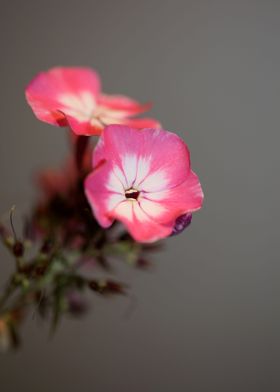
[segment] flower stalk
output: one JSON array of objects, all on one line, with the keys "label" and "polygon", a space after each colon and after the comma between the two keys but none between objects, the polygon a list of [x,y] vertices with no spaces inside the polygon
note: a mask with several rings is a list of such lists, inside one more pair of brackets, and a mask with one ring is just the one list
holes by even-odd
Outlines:
[{"label": "flower stalk", "polygon": [[[60,169],[47,169],[38,174],[37,183],[40,193],[23,225],[24,231],[19,237],[13,221],[15,206],[10,209],[9,225],[0,222],[0,238],[14,260],[14,270],[0,296],[0,350],[19,346],[22,326],[28,315],[39,317],[49,324],[51,334],[55,331],[64,315],[79,317],[88,310],[88,298],[95,295],[108,297],[128,295],[127,285],[112,277],[114,264],[121,261],[138,268],[146,269],[151,266],[146,253],[159,249],[159,240],[181,233],[190,225],[193,212],[201,208],[203,200],[203,192],[197,175],[191,170],[190,155],[187,145],[174,133],[161,129],[160,123],[156,119],[135,117],[151,108],[149,104],[142,104],[124,95],[109,95],[102,93],[100,77],[95,71],[85,67],[55,67],[36,76],[26,88],[26,99],[38,119],[56,126],[69,128],[72,144],[68,159]],[[90,137],[94,135],[99,137],[93,150]]]}]

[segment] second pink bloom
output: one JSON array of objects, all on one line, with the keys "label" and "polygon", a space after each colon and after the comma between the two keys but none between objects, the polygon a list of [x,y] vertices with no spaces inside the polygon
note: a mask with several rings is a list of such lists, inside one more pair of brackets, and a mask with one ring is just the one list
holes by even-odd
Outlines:
[{"label": "second pink bloom", "polygon": [[101,92],[101,82],[98,74],[93,69],[82,67],[57,67],[44,72],[39,73],[30,83],[26,89],[26,97],[28,102],[37,118],[48,123],[59,126],[69,126],[77,135],[99,135],[105,126],[111,124],[125,124],[139,128],[148,127],[158,127],[159,123],[156,120],[147,118],[133,118],[137,115],[148,110],[151,106],[141,104],[131,98],[121,95],[106,95]]},{"label": "second pink bloom", "polygon": [[136,241],[143,242],[152,242],[168,236],[172,233],[175,222],[179,216],[197,210],[202,206],[203,194],[198,177],[191,169],[189,152],[187,146],[177,135],[167,131],[156,129],[145,129],[138,131],[130,127],[113,125],[106,127],[98,142],[93,158],[93,171],[87,178],[85,184],[85,191],[93,212],[100,225],[105,228],[110,226],[115,219],[122,222]]}]

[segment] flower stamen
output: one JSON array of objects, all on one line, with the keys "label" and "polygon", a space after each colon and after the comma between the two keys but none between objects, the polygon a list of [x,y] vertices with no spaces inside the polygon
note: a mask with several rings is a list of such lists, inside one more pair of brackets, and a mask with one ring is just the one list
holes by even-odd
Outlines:
[{"label": "flower stamen", "polygon": [[137,200],[139,196],[140,192],[138,190],[131,188],[125,191],[125,195],[126,199],[135,200]]}]

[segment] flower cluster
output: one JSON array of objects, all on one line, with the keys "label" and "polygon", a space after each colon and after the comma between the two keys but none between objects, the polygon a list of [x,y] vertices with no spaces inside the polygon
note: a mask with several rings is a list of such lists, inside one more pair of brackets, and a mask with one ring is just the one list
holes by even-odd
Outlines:
[{"label": "flower cluster", "polygon": [[[180,233],[191,224],[193,212],[201,208],[203,200],[203,194],[198,177],[191,169],[190,154],[187,145],[174,133],[164,130],[156,119],[136,117],[150,108],[151,104],[142,104],[124,95],[107,95],[102,92],[100,78],[96,72],[88,68],[65,68],[57,67],[37,75],[26,88],[26,98],[37,118],[53,125],[69,128],[72,145],[71,154],[61,169],[48,169],[38,174],[37,183],[41,191],[40,200],[35,204],[30,218],[26,221],[23,239],[17,238],[12,221],[13,210],[10,215],[12,232],[5,225],[0,226],[2,240],[16,260],[16,270],[9,282],[0,301],[0,346],[6,347],[11,339],[16,342],[16,331],[31,303],[42,317],[52,313],[52,325],[56,326],[62,313],[81,314],[87,307],[81,292],[88,289],[102,295],[126,293],[126,287],[121,283],[105,278],[101,280],[92,276],[92,267],[100,266],[104,271],[110,268],[110,259],[120,257],[139,267],[145,267],[149,264],[144,253],[156,247],[155,241]],[[29,254],[28,248],[30,243],[36,243],[38,251]],[[98,138],[93,144],[91,135]],[[90,272],[83,270],[90,265]]]},{"label": "flower cluster", "polygon": [[26,89],[26,98],[31,107],[38,119],[54,125],[63,126],[69,126],[75,134],[88,136],[93,135],[100,135],[105,126],[111,124],[124,124],[133,127],[141,128],[148,127],[158,127],[159,123],[156,120],[147,118],[135,119],[134,116],[146,111],[150,106],[150,104],[141,104],[132,99],[122,95],[106,95],[101,92],[101,83],[98,74],[93,70],[86,68],[61,68],[57,67],[41,73],[34,78]]},{"label": "flower cluster", "polygon": [[95,217],[102,227],[108,227],[116,220],[122,221],[137,242],[150,242],[163,238],[171,234],[177,218],[201,208],[203,196],[199,180],[190,168],[190,156],[187,146],[177,135],[162,129],[157,121],[152,119],[131,119],[131,117],[146,110],[147,106],[121,95],[106,95],[102,93],[100,79],[95,71],[85,68],[53,68],[47,72],[39,73],[26,89],[26,97],[34,113],[41,120],[56,125],[63,126],[68,125],[75,134],[84,136],[101,135],[93,154],[92,163],[92,171],[85,181],[85,191]]}]

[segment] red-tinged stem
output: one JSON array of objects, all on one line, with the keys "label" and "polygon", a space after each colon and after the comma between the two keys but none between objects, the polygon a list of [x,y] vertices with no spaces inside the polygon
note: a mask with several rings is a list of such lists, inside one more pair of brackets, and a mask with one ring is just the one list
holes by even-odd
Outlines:
[{"label": "red-tinged stem", "polygon": [[75,160],[77,169],[79,173],[82,173],[83,169],[84,160],[86,151],[89,144],[89,137],[85,136],[78,136],[75,143]]}]

